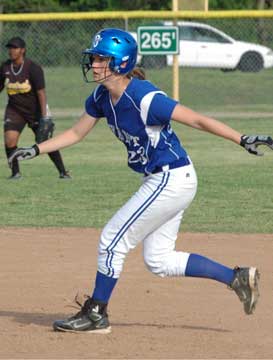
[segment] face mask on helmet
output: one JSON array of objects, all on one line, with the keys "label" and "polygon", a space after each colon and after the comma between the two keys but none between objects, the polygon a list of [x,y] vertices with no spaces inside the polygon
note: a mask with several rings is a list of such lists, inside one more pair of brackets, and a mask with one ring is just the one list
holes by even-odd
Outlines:
[{"label": "face mask on helmet", "polygon": [[88,73],[92,68],[93,58],[92,60],[92,55],[87,54],[83,54],[81,62],[81,64],[84,80],[87,82],[91,82],[88,78]]},{"label": "face mask on helmet", "polygon": [[137,44],[134,38],[127,32],[123,30],[119,29],[114,29],[110,28],[108,29],[104,29],[99,32],[94,36],[91,47],[87,49],[83,52],[82,68],[85,80],[89,82],[87,78],[87,73],[92,67],[92,57],[90,60],[90,55],[98,55],[110,58],[109,65],[109,69],[113,72],[120,74],[126,74],[130,72],[135,67],[137,56]]},{"label": "face mask on helmet", "polygon": [[[90,83],[94,82],[93,78],[93,74],[92,72],[88,72],[93,68],[97,68],[105,69],[105,74],[103,78],[100,80],[103,80],[111,76],[112,74],[106,76],[106,71],[109,67],[109,63],[111,59],[107,57],[101,56],[102,60],[106,61],[105,62],[104,65],[98,66],[99,65],[93,66],[95,54],[83,53],[81,64],[83,75],[84,80],[89,83]],[[101,55],[96,55],[99,56]]]}]

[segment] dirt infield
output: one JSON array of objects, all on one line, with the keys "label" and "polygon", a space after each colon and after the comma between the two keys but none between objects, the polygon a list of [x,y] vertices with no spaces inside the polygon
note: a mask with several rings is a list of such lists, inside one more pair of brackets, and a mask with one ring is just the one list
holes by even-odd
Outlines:
[{"label": "dirt infield", "polygon": [[244,315],[242,306],[236,296],[223,285],[209,280],[184,278],[166,279],[157,278],[146,270],[141,257],[141,246],[128,255],[123,273],[113,295],[109,309],[109,313],[113,331],[108,335],[53,333],[51,323],[56,319],[65,317],[78,310],[69,307],[77,290],[82,293],[91,291],[96,270],[96,259],[99,231],[92,229],[40,229],[0,228],[1,249],[0,260],[0,317],[1,321],[0,336],[0,358],[27,359],[127,359],[131,358],[144,359],[213,358],[224,359],[231,358],[258,359],[273,358],[273,280],[272,273],[273,235],[199,234],[181,234],[177,242],[177,249],[200,253],[231,266],[252,264],[259,267],[261,274],[260,292],[261,296],[256,312],[252,317]]}]

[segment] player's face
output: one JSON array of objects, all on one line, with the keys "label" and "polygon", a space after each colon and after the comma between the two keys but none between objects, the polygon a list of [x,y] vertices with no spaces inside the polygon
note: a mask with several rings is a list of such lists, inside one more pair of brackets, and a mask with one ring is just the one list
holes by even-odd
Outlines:
[{"label": "player's face", "polygon": [[15,61],[17,61],[23,59],[25,51],[25,49],[13,47],[9,47],[8,49],[8,53],[10,60]]},{"label": "player's face", "polygon": [[109,63],[111,59],[112,58],[107,57],[103,57],[98,55],[93,55],[91,60],[92,62],[93,77],[95,82],[101,82],[106,78],[112,75],[112,73],[110,69],[109,68]]}]

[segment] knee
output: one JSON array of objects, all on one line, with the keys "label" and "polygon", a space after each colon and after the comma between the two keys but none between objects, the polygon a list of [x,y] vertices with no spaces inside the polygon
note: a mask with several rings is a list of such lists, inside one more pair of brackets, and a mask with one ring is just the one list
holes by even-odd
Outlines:
[{"label": "knee", "polygon": [[6,138],[5,141],[5,146],[6,148],[10,148],[12,149],[17,147],[17,140]]},{"label": "knee", "polygon": [[158,276],[162,277],[169,276],[167,277],[185,276],[185,270],[189,255],[189,253],[183,252],[171,251],[166,253],[157,255],[153,254],[144,254],[144,260],[145,264],[149,271]]},{"label": "knee", "polygon": [[5,146],[7,148],[13,148],[17,146],[19,135],[14,136],[10,134],[8,133],[10,132],[5,132],[4,136]]},{"label": "knee", "polygon": [[151,256],[147,254],[144,254],[144,263],[147,269],[155,275],[161,277],[165,277],[166,275],[165,264],[164,257],[160,256]]}]

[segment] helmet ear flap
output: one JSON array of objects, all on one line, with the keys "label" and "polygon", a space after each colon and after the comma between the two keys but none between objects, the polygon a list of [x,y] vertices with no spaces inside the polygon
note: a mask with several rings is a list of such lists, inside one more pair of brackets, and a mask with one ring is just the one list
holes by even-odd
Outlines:
[{"label": "helmet ear flap", "polygon": [[115,68],[115,59],[113,56],[109,62],[109,69],[114,72],[116,71]]},{"label": "helmet ear flap", "polygon": [[117,59],[114,58],[116,57],[112,57],[109,63],[109,66],[110,70],[116,73],[120,73],[120,69],[119,66]]}]

